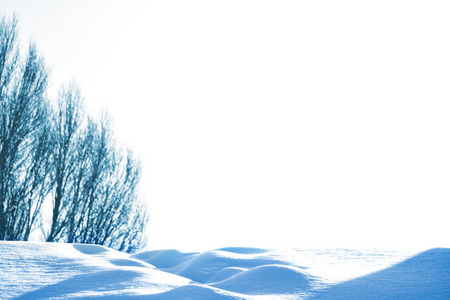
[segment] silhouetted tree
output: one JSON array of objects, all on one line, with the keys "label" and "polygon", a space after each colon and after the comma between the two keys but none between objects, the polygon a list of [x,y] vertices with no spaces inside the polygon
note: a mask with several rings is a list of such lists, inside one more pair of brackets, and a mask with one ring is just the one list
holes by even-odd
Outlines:
[{"label": "silhouetted tree", "polygon": [[82,141],[84,132],[82,125],[84,114],[82,106],[82,100],[78,90],[73,84],[70,87],[62,89],[58,97],[58,105],[53,114],[53,118],[51,134],[53,143],[53,172],[52,177],[54,188],[52,195],[52,215],[50,231],[46,239],[49,242],[58,241],[63,234],[65,229],[68,225],[68,211],[74,201],[79,200],[74,197],[75,188],[75,174],[81,168],[79,157],[83,155],[83,149],[80,148],[85,145]]},{"label": "silhouetted tree", "polygon": [[[60,95],[57,108],[54,115],[53,135],[54,145],[54,169],[53,214],[51,228],[46,241],[60,241],[99,244],[126,251],[133,251],[145,242],[143,233],[147,222],[146,212],[144,206],[140,201],[137,189],[141,170],[139,161],[134,157],[131,151],[125,152],[119,148],[113,137],[110,119],[105,112],[98,123],[91,118],[84,119],[83,103],[78,90],[73,86],[62,91]],[[139,209],[139,214],[135,209]]]},{"label": "silhouetted tree", "polygon": [[[74,238],[75,242],[100,244],[125,251],[132,251],[131,242],[126,239],[130,236],[134,236],[133,242],[141,244],[144,237],[134,233],[135,230],[143,230],[147,222],[146,212],[139,198],[137,190],[141,170],[140,163],[133,155],[131,151],[125,152],[119,148],[113,138],[110,120],[105,113],[98,124],[91,122],[92,150],[90,154],[90,168],[86,183],[85,199],[81,208],[75,216],[77,216]],[[137,216],[135,208],[141,211],[141,224],[136,220]]]},{"label": "silhouetted tree", "polygon": [[[145,244],[145,230],[148,223],[147,212],[138,191],[141,170],[140,163],[130,150],[126,151],[115,141],[110,120],[106,113],[97,121],[86,115],[79,90],[74,84],[62,89],[58,97],[56,107],[52,107],[44,97],[47,85],[47,73],[42,59],[37,55],[36,48],[31,44],[26,59],[22,64],[17,43],[17,21],[15,17],[10,21],[3,18],[0,23],[0,240],[27,240],[35,227],[39,225],[45,232],[45,240],[51,242],[55,241],[89,243],[104,245],[123,251],[134,252]],[[45,200],[51,201],[51,212],[43,211]],[[51,218],[47,227],[43,225],[45,214]]]},{"label": "silhouetted tree", "polygon": [[48,119],[48,105],[43,96],[47,83],[47,73],[42,59],[37,55],[36,48],[31,44],[25,62],[21,64],[17,40],[17,22],[15,17],[11,22],[3,18],[0,23],[0,240],[27,240],[38,216],[41,206],[50,187],[48,180],[48,174],[50,159],[48,137],[46,128]]}]

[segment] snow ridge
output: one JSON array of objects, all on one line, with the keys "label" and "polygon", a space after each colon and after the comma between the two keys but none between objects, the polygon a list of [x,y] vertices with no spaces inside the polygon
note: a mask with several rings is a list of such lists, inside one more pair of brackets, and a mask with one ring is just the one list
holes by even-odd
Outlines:
[{"label": "snow ridge", "polygon": [[[232,247],[197,253],[186,253],[176,250],[158,250],[129,255],[102,246],[73,244],[16,242],[0,241],[0,294],[2,299],[207,299],[393,299],[450,299],[450,249],[436,248],[412,256],[408,253],[397,253],[384,251],[332,250],[304,250],[294,249],[288,252],[255,248]],[[349,266],[358,266],[377,271],[361,273],[361,268],[355,268],[352,274],[342,274],[342,280],[327,278],[326,274],[336,272],[342,264]]]}]

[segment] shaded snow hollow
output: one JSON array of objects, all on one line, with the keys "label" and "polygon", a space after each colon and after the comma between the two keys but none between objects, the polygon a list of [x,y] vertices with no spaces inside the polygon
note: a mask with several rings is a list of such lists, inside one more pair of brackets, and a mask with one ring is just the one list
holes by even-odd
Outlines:
[{"label": "shaded snow hollow", "polygon": [[384,299],[450,299],[450,249],[433,249],[419,253],[394,251],[333,249],[329,250],[272,250],[236,247],[196,253],[187,253],[176,250],[165,250],[149,251],[131,255],[115,251],[102,246],[74,244],[15,242],[0,242],[0,294],[2,299],[73,299],[82,298],[105,299]]}]

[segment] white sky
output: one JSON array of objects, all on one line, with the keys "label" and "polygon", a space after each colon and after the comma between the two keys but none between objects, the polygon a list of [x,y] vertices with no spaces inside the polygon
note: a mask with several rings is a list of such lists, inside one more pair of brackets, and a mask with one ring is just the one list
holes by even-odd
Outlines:
[{"label": "white sky", "polygon": [[0,0],[0,12],[9,16],[17,11],[23,49],[32,35],[52,71],[52,94],[60,85],[76,79],[92,112],[105,105],[113,116],[117,134],[141,156],[144,168],[142,185],[151,213],[150,248],[204,249],[225,246],[303,247],[307,246],[356,247],[413,247],[449,246],[450,154],[450,4],[446,1],[90,1],[24,1]]}]

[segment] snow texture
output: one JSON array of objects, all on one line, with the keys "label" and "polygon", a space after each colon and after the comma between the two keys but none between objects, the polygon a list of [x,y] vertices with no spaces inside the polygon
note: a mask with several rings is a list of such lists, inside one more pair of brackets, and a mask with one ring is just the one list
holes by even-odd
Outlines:
[{"label": "snow texture", "polygon": [[157,250],[130,255],[96,245],[18,242],[0,242],[0,298],[7,299],[188,299],[450,299],[450,249],[433,249],[418,253],[404,251],[325,249],[295,249],[286,250],[233,247],[197,253],[187,253],[176,250]]}]

